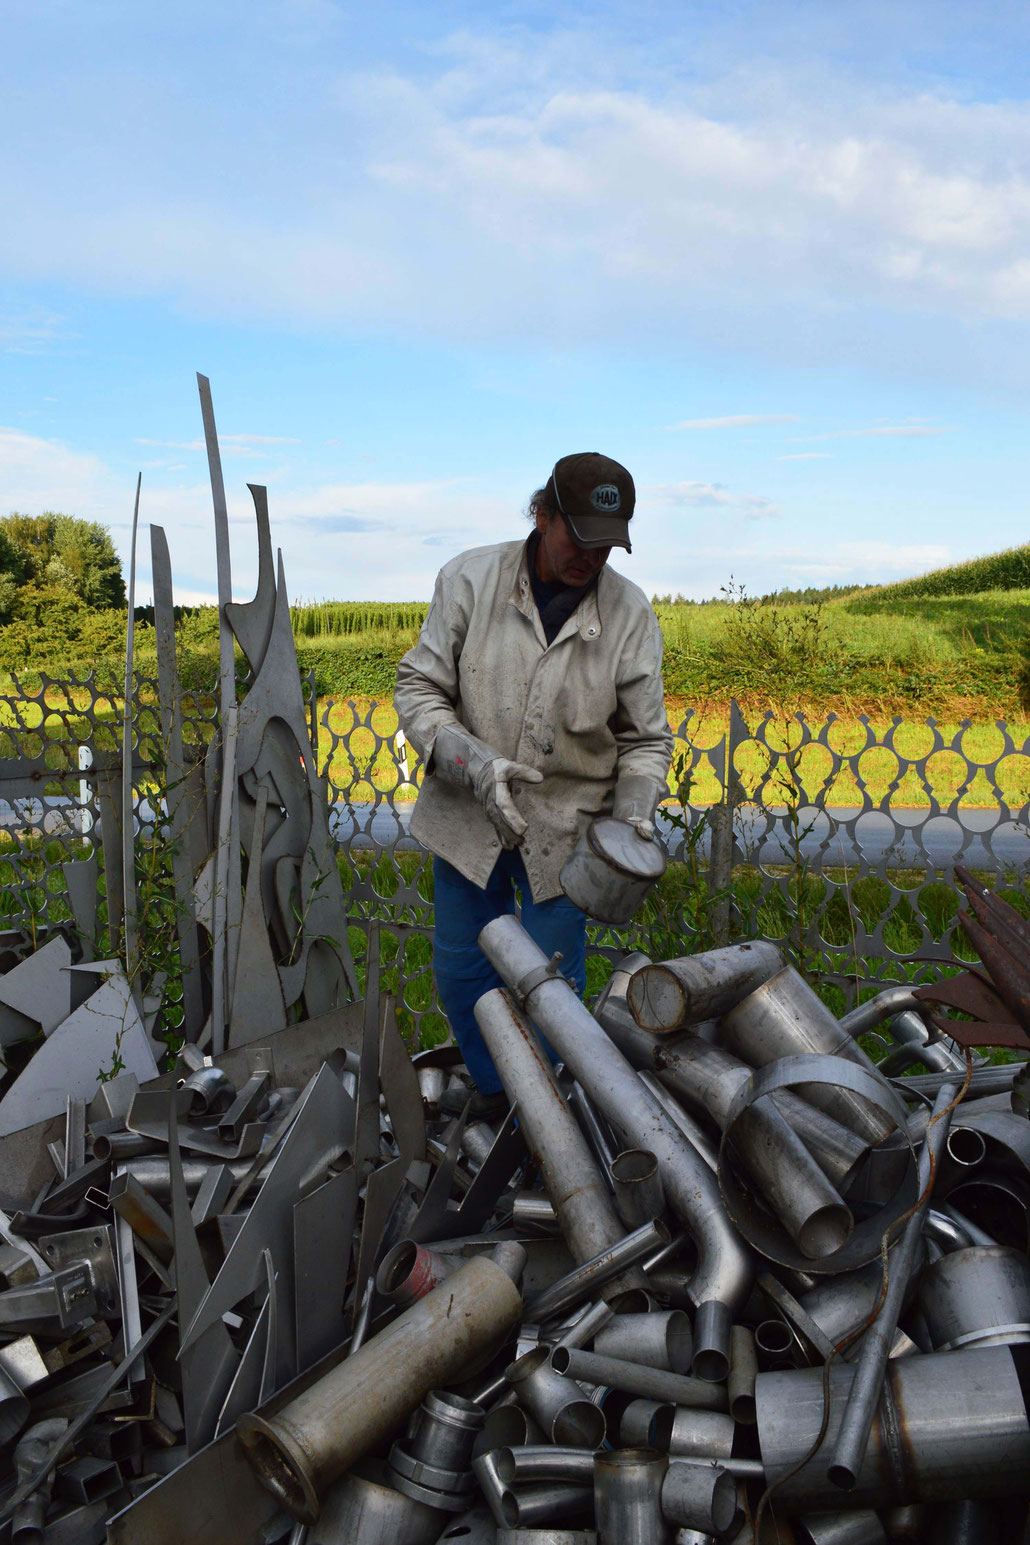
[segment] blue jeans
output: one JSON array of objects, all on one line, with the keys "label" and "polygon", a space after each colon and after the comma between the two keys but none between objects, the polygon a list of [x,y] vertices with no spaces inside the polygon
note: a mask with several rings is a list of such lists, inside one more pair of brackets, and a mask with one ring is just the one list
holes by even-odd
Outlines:
[{"label": "blue jeans", "polygon": [[514,912],[514,885],[521,893],[521,922],[530,936],[549,957],[557,950],[562,952],[561,972],[574,983],[581,997],[585,989],[586,915],[563,895],[538,903],[533,902],[521,856],[517,849],[501,852],[484,891],[439,857],[434,857],[434,969],[438,995],[468,1070],[483,1095],[500,1091],[502,1084],[474,1018],[473,1008],[480,996],[504,983],[476,943],[482,927],[495,918]]}]

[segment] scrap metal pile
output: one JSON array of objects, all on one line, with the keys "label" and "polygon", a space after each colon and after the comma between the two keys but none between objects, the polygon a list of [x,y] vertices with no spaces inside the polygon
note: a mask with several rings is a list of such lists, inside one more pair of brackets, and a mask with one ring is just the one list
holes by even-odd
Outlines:
[{"label": "scrap metal pile", "polygon": [[[838,1022],[772,944],[753,943],[661,963],[627,957],[591,1014],[511,916],[486,927],[481,945],[508,986],[481,998],[476,1014],[513,1108],[497,1128],[440,1113],[444,1089],[466,1089],[454,1047],[409,1058],[377,981],[374,935],[366,1000],[210,1059],[186,1047],[177,1070],[142,1087],[133,1073],[102,1084],[90,1104],[69,1100],[60,1141],[46,1121],[6,1138],[4,1190],[18,1204],[0,1218],[0,1438],[3,1460],[0,1540],[343,1545],[603,1542],[1021,1540],[1028,1498],[1030,1122],[1014,1078],[1026,1064],[968,1069],[965,1052],[929,1032],[907,987],[892,988]],[[896,1046],[881,1067],[918,1062],[934,1071],[888,1080],[855,1039],[885,1023]]]}]

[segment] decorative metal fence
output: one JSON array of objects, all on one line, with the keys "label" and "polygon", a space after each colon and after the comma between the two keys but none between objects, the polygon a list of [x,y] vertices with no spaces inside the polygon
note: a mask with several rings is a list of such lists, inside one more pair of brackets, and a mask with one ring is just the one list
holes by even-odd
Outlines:
[{"label": "decorative metal fence", "polygon": [[[662,886],[630,928],[616,931],[599,925],[591,928],[594,980],[599,985],[606,960],[630,946],[660,956],[753,936],[775,939],[820,982],[842,1010],[866,984],[926,979],[968,948],[955,923],[960,899],[951,877],[957,860],[997,887],[1023,892],[1030,851],[1030,737],[1015,737],[1003,722],[991,727],[894,719],[875,725],[867,714],[846,722],[831,713],[819,722],[768,713],[750,725],[735,702],[721,721],[689,712],[677,729],[669,798],[661,813],[661,834],[672,861]],[[336,701],[321,706],[318,753],[337,803],[336,837],[350,865],[355,914],[387,916],[397,938],[397,991],[417,1019],[434,1011],[428,942],[433,927],[429,857],[408,834],[408,820],[421,774],[413,752],[404,745],[391,704]]]},{"label": "decorative metal fence", "polygon": [[[1000,887],[1023,894],[1030,849],[1030,741],[1005,726],[942,725],[927,721],[784,717],[770,713],[750,724],[734,703],[726,717],[688,713],[677,730],[669,800],[661,812],[661,834],[672,861],[662,887],[627,930],[592,927],[591,980],[598,987],[613,955],[631,945],[662,956],[750,936],[776,939],[845,1007],[865,983],[925,978],[966,948],[954,924],[960,897],[951,880],[956,859]],[[122,703],[92,677],[69,681],[37,674],[14,681],[0,699],[0,903],[9,943],[20,952],[69,914],[68,887],[92,887],[105,907],[107,877],[94,846],[98,829],[117,819]],[[396,993],[402,1025],[428,1042],[444,1034],[431,973],[432,881],[428,856],[407,832],[422,769],[400,735],[391,704],[329,700],[311,715],[351,905],[351,946],[359,965],[370,920],[380,922],[385,986]],[[138,678],[134,709],[137,824],[144,833],[160,812],[163,777],[155,683]],[[185,702],[186,739],[200,757],[214,730],[215,700],[198,693]]]}]

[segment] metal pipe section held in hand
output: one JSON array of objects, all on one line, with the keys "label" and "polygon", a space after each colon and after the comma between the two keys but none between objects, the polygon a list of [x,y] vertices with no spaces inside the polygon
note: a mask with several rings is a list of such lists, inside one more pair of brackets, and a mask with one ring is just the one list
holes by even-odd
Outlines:
[{"label": "metal pipe section held in hand", "polygon": [[488,1256],[474,1258],[275,1415],[266,1419],[256,1413],[242,1417],[236,1428],[245,1451],[264,1483],[301,1522],[315,1522],[325,1489],[365,1453],[390,1435],[432,1389],[450,1384],[477,1357],[495,1347],[522,1316],[522,1299],[510,1276]]},{"label": "metal pipe section held in hand", "polygon": [[[724,1379],[728,1366],[728,1341],[733,1312],[741,1306],[753,1279],[751,1255],[728,1219],[715,1176],[637,1076],[632,1067],[565,981],[549,973],[547,958],[512,915],[489,922],[479,936],[479,944],[503,980],[508,983],[549,1042],[626,1144],[656,1153],[669,1207],[692,1235],[700,1257],[688,1288],[699,1311],[695,1334],[695,1372],[706,1378]],[[701,1313],[711,1303],[715,1312]]]},{"label": "metal pipe section held in hand", "polygon": [[784,967],[784,957],[778,947],[765,941],[753,941],[641,967],[627,984],[626,999],[635,1020],[644,1029],[666,1033],[685,1026],[720,1017]]},{"label": "metal pipe section held in hand", "polygon": [[[496,989],[477,1000],[475,1018],[510,1101],[518,1105],[519,1119],[530,1151],[537,1157],[544,1184],[555,1208],[564,1237],[575,1260],[581,1264],[624,1238],[625,1227],[615,1212],[610,1193],[587,1144],[559,1089],[550,1063],[532,1026],[503,989]],[[617,1277],[606,1289],[610,1294],[643,1284],[642,1273]]]},{"label": "metal pipe section held in hand", "polygon": [[851,1490],[856,1484],[885,1377],[886,1366],[907,1289],[935,1171],[947,1137],[951,1112],[947,1109],[958,1093],[958,1081],[939,1090],[918,1167],[920,1203],[905,1226],[898,1252],[890,1264],[887,1290],[877,1318],[866,1332],[827,1477],[842,1490]]}]

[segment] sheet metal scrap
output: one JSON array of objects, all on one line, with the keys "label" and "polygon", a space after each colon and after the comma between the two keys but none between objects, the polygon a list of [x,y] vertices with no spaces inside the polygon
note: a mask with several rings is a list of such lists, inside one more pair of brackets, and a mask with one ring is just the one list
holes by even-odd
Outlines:
[{"label": "sheet metal scrap", "polygon": [[915,996],[925,1002],[955,1008],[974,1017],[975,1024],[940,1014],[933,1016],[936,1027],[965,1046],[990,1045],[1030,1051],[1030,924],[1001,897],[990,891],[965,868],[957,864],[954,872],[972,910],[959,914],[959,924],[980,957],[981,967],[915,989]]}]

